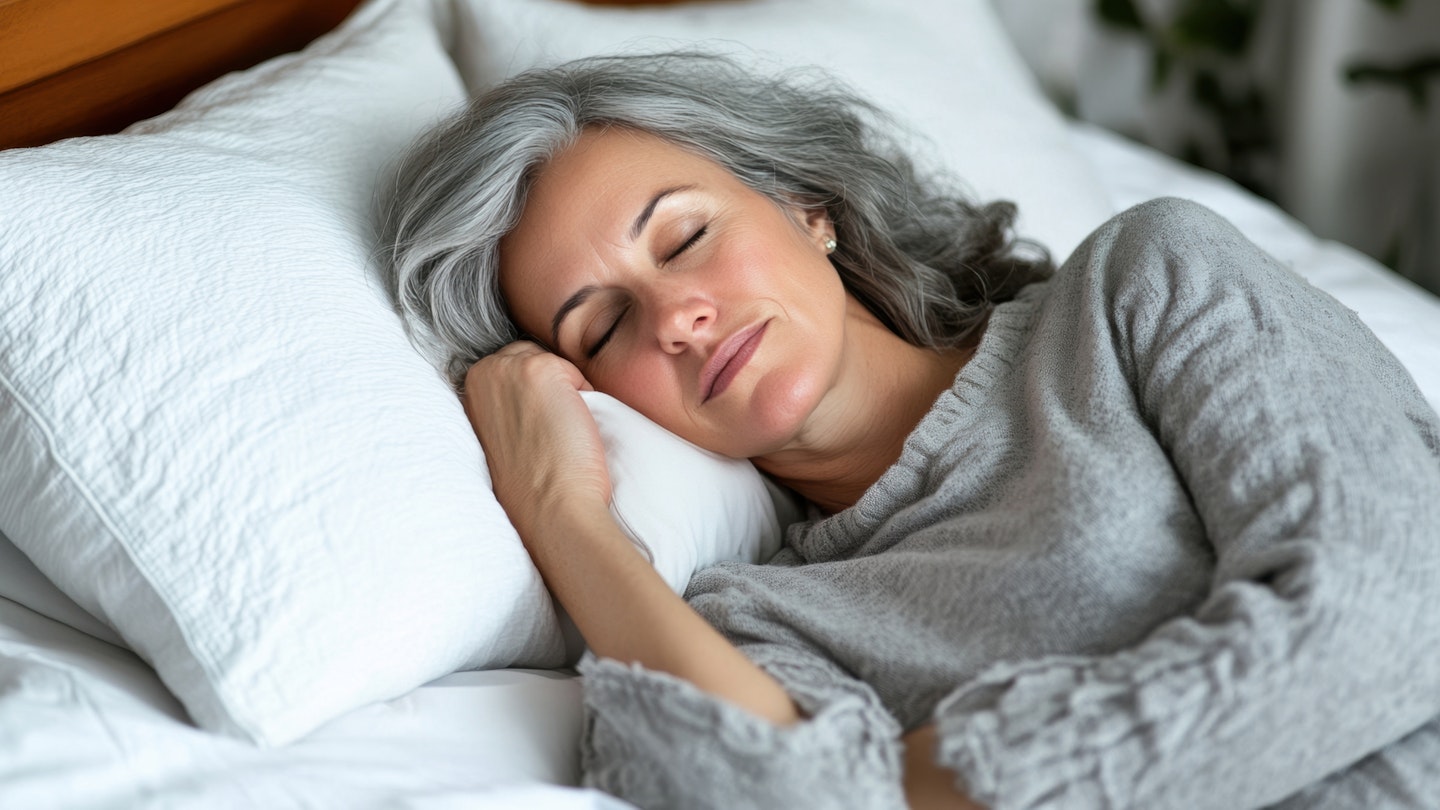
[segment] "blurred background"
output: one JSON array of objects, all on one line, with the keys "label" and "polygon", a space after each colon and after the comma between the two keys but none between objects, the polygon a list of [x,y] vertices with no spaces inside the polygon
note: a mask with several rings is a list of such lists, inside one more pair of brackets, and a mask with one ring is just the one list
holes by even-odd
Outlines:
[{"label": "blurred background", "polygon": [[1070,115],[1105,126],[1231,178],[1279,205],[1319,235],[1349,244],[1436,293],[1440,293],[1440,0],[993,0],[1048,94]]}]

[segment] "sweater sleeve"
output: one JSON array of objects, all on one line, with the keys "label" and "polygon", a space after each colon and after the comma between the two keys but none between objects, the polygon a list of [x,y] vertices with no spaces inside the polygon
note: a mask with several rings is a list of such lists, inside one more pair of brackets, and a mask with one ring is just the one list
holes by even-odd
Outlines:
[{"label": "sweater sleeve", "polygon": [[1213,544],[1217,565],[1208,596],[1193,613],[1164,623],[1138,645],[1111,655],[1053,657],[994,665],[947,696],[936,709],[940,759],[974,799],[993,808],[1242,808],[1274,803],[1398,740],[1440,713],[1440,609],[1440,433],[1436,417],[1401,366],[1353,314],[1254,247],[1226,221],[1193,203],[1163,199],[1129,210],[1098,230],[1066,265],[1056,283],[1080,314],[1103,323],[1142,415],[1171,459]]},{"label": "sweater sleeve", "polygon": [[792,646],[756,644],[742,647],[744,653],[781,682],[807,718],[794,725],[782,728],[702,691],[683,679],[610,659],[586,658],[579,667],[584,677],[585,729],[582,739],[582,765],[587,786],[599,788],[643,808],[718,808],[771,807],[904,809],[906,805],[902,787],[900,728],[869,687],[844,673],[830,661]]}]

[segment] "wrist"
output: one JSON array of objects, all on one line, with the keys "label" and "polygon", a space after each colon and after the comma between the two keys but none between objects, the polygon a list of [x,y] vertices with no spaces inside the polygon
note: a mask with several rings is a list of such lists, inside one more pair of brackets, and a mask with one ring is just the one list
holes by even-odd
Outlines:
[{"label": "wrist", "polygon": [[565,492],[537,498],[526,516],[525,524],[534,533],[544,538],[573,536],[578,533],[613,520],[609,510],[608,498],[597,492],[588,492],[582,489],[573,489]]},{"label": "wrist", "polygon": [[548,582],[564,566],[574,565],[588,559],[593,566],[603,559],[612,559],[617,554],[643,556],[621,529],[610,512],[608,504],[598,497],[584,497],[573,494],[567,497],[538,501],[523,520],[513,521],[527,551]]}]

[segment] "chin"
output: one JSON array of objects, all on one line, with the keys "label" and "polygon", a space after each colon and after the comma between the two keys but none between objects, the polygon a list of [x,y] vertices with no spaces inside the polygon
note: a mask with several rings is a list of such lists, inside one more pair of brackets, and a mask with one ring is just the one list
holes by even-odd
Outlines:
[{"label": "chin", "polygon": [[789,374],[777,371],[763,376],[751,391],[746,410],[746,425],[741,440],[747,445],[743,456],[752,458],[781,450],[795,441],[819,405],[824,389],[819,380],[803,374]]}]

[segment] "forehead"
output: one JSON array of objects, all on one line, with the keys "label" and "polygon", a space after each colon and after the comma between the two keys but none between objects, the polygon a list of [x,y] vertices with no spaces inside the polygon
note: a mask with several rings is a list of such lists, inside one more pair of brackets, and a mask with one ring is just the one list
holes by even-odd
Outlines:
[{"label": "forehead", "polygon": [[558,216],[581,217],[586,220],[599,220],[606,225],[612,218],[627,225],[636,212],[628,210],[627,203],[643,205],[659,184],[678,182],[721,181],[732,179],[726,171],[713,162],[654,135],[624,128],[586,129],[575,142],[539,168],[529,191],[520,223],[512,232],[512,237],[540,222]]},{"label": "forehead", "polygon": [[627,128],[588,129],[572,144],[540,168],[530,188],[519,223],[499,244],[499,269],[502,294],[521,328],[539,336],[540,320],[548,318],[563,300],[582,285],[595,282],[614,251],[625,246],[634,220],[657,192],[682,184],[710,191],[733,191],[740,182],[719,165],[653,135]]}]

